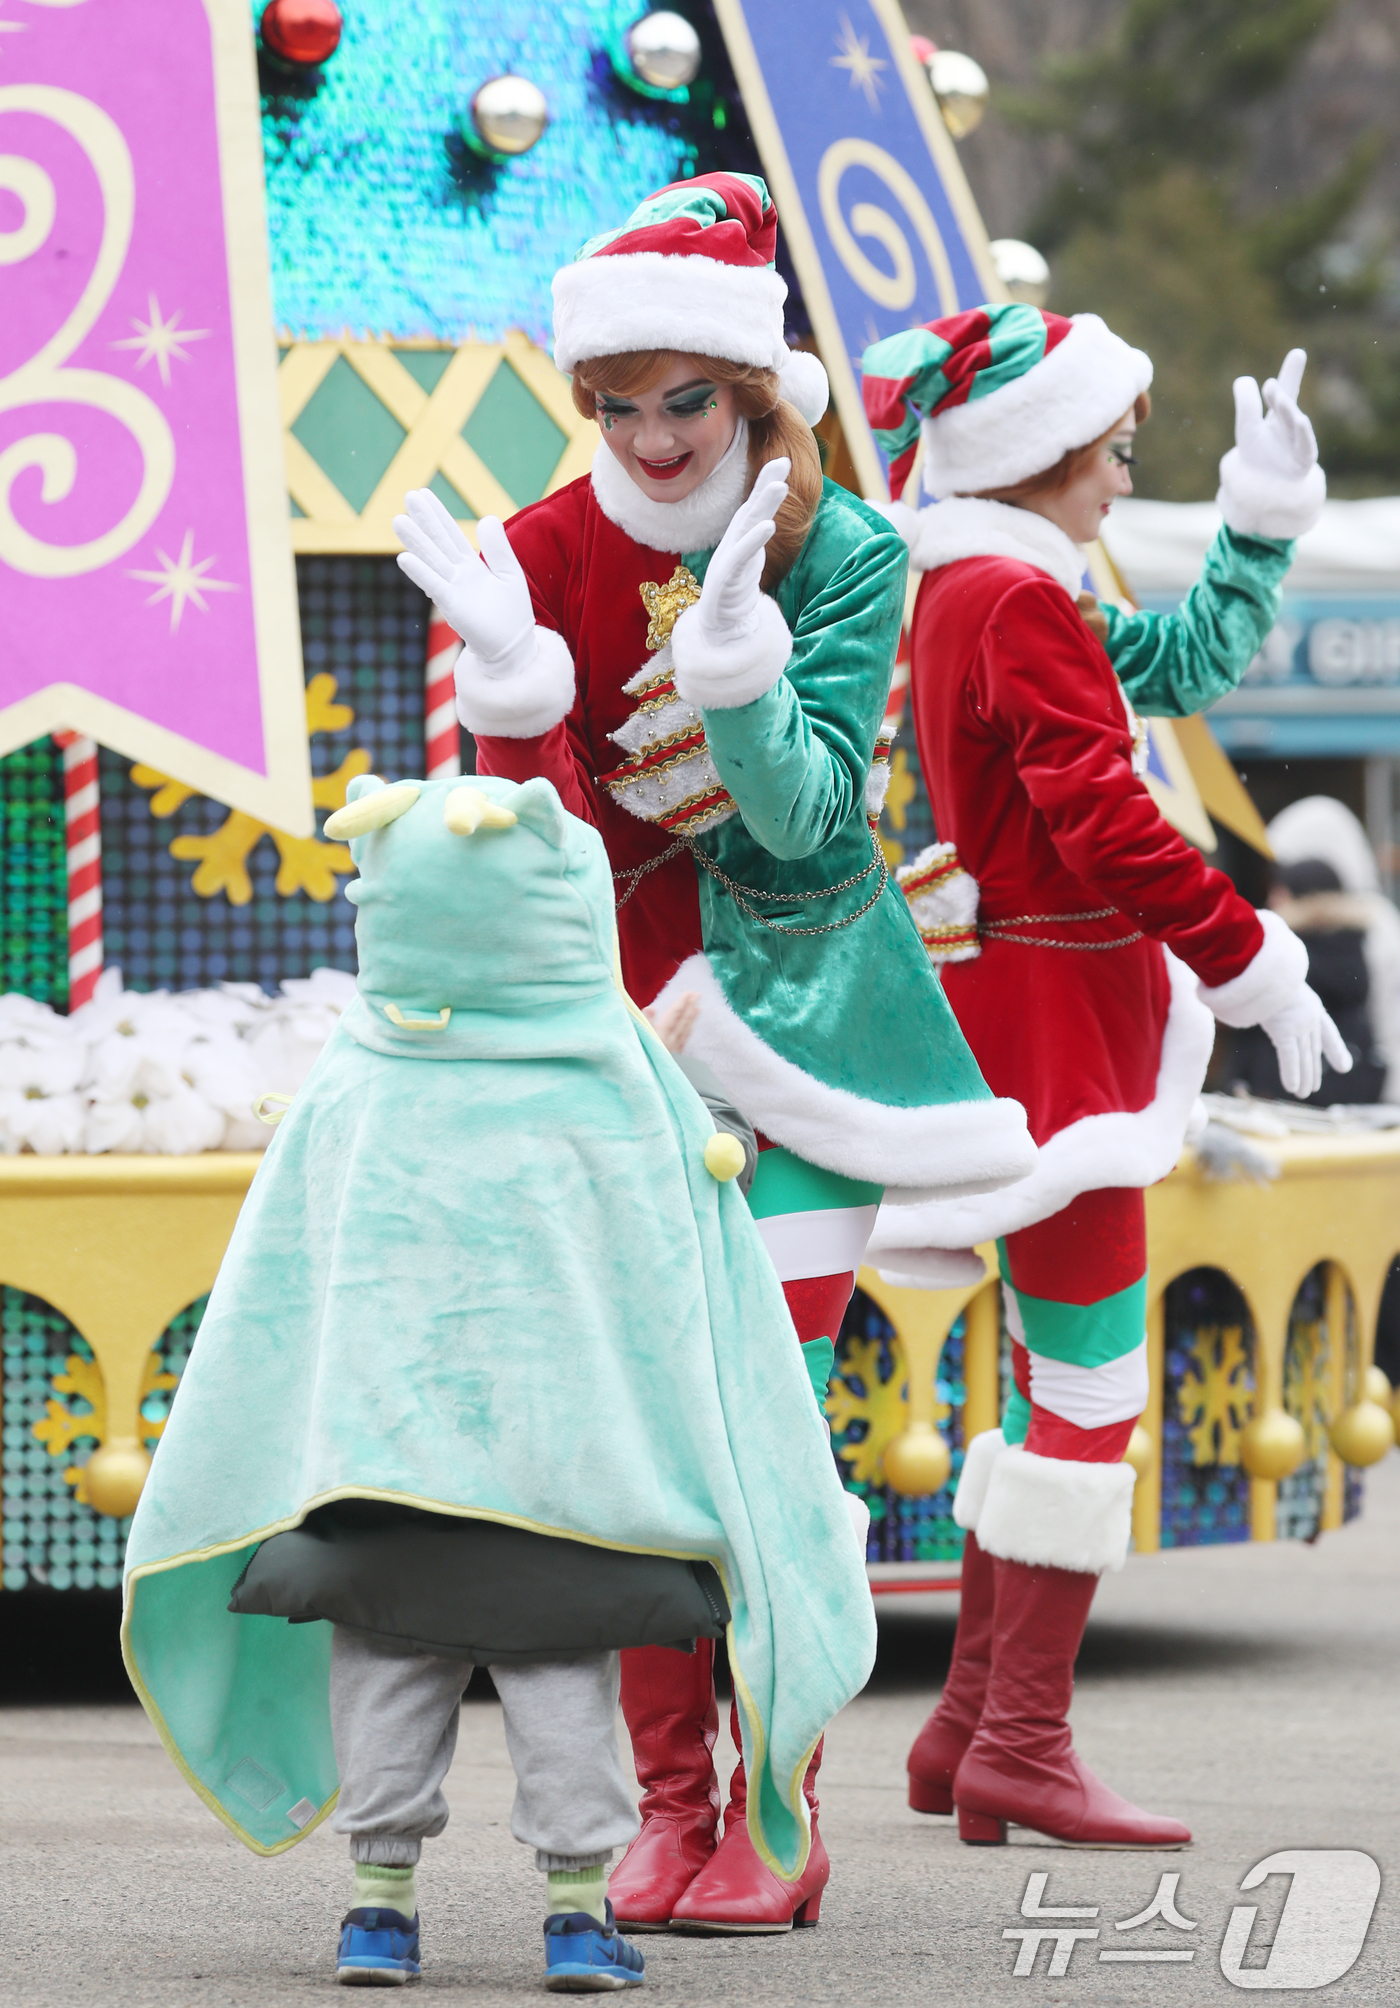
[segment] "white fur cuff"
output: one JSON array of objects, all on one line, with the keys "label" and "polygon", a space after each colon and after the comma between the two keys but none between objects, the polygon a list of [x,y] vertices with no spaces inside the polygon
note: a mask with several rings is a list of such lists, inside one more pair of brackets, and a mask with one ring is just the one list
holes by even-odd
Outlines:
[{"label": "white fur cuff", "polygon": [[1048,1458],[1014,1448],[995,1460],[975,1532],[983,1550],[1005,1560],[1095,1574],[1124,1566],[1130,1531],[1134,1471],[1126,1462],[1092,1463]]},{"label": "white fur cuff", "polygon": [[[944,1249],[916,1246],[904,1248],[891,1246],[882,1253],[877,1272],[883,1281],[896,1287],[932,1290],[973,1287],[985,1279],[985,1262],[975,1249]],[[917,1204],[920,1188],[894,1188],[885,1204]]]},{"label": "white fur cuff", "polygon": [[955,1524],[976,1534],[994,1465],[1006,1447],[1003,1431],[999,1428],[979,1433],[968,1446],[953,1504],[953,1517]]},{"label": "white fur cuff", "polygon": [[756,700],[776,685],[792,653],[792,635],[776,602],[768,595],[760,595],[757,625],[750,634],[733,640],[716,641],[706,635],[699,623],[699,606],[692,606],[677,620],[672,640],[676,690],[686,701],[700,709],[740,707]]},{"label": "white fur cuff", "polygon": [[1316,463],[1303,476],[1291,480],[1250,466],[1241,456],[1238,448],[1233,448],[1222,458],[1217,503],[1226,525],[1237,534],[1283,540],[1296,539],[1316,527],[1327,493],[1325,473]]},{"label": "white fur cuff", "polygon": [[455,666],[457,712],[461,724],[474,734],[515,738],[539,737],[566,718],[573,706],[575,694],[575,667],[566,643],[556,631],[536,626],[534,655],[524,668],[504,677],[493,677],[465,643]]},{"label": "white fur cuff", "polygon": [[1217,987],[1198,985],[1198,994],[1219,1022],[1236,1028],[1260,1024],[1293,1001],[1308,977],[1308,950],[1277,913],[1262,909],[1259,914],[1265,941],[1240,975]]}]

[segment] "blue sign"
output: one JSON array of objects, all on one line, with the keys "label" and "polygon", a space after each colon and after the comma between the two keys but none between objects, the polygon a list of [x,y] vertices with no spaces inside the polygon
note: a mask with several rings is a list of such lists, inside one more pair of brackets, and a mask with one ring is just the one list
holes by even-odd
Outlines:
[{"label": "blue sign", "polygon": [[1005,295],[992,270],[984,231],[926,74],[909,47],[909,35],[895,0],[716,0],[716,8],[858,473],[868,496],[887,496],[884,466],[864,417],[857,376],[860,356],[878,338]]},{"label": "blue sign", "polygon": [[1209,719],[1216,737],[1230,755],[1284,758],[1400,756],[1400,598],[1391,595],[1285,595],[1281,616],[1234,692],[1211,708]]}]

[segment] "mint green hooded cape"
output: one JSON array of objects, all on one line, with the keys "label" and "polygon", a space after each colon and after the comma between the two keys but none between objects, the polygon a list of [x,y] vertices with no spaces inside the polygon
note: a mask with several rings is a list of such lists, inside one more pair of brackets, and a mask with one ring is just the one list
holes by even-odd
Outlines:
[{"label": "mint green hooded cape", "polygon": [[[763,1860],[786,1878],[801,1874],[811,1840],[801,1778],[827,1721],[865,1684],[874,1656],[874,1620],[863,1564],[782,1293],[741,1194],[705,1169],[708,1113],[617,985],[612,880],[598,834],[564,812],[551,785],[481,778],[475,786],[519,817],[515,827],[454,835],[443,820],[451,782],[427,782],[407,814],[354,842],[360,990],[278,1129],[245,1201],[136,1514],[127,1550],[123,1646],[130,1675],[169,1752],[201,1798],[259,1854],[288,1848],[332,1809],[338,1785],[328,1711],[329,1625],[228,1613],[229,1592],[257,1545],[336,1497],[384,1498],[618,1548],[713,1562],[733,1610],[728,1636],[750,1779],[748,1830]],[[384,784],[366,776],[350,784],[352,800]]]}]

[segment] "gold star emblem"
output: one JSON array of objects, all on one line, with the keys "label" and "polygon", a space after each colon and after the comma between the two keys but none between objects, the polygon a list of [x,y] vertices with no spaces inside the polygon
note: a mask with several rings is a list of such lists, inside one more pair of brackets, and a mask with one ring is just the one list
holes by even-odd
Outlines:
[{"label": "gold star emblem", "polygon": [[858,37],[848,15],[842,13],[839,43],[841,53],[830,59],[831,66],[848,70],[852,87],[863,90],[871,110],[879,110],[878,92],[884,85],[879,73],[890,65],[887,60],[870,54],[869,37]]},{"label": "gold star emblem", "polygon": [[158,589],[145,602],[150,605],[168,598],[171,604],[170,632],[177,632],[186,602],[192,601],[201,612],[209,611],[201,595],[206,592],[239,591],[238,585],[206,577],[206,573],[216,560],[213,556],[193,562],[193,531],[186,531],[179,556],[176,560],[158,548],[156,554],[161,570],[130,570],[127,575],[141,581],[155,584]]},{"label": "gold star emblem", "polygon": [[701,598],[701,590],[698,582],[688,568],[678,565],[672,577],[663,585],[645,581],[639,588],[644,607],[650,619],[645,646],[654,653],[669,641],[676,622],[682,613]]},{"label": "gold star emblem", "polygon": [[148,361],[155,360],[163,384],[170,385],[170,359],[189,360],[181,344],[207,338],[210,331],[187,329],[179,327],[180,314],[178,310],[167,319],[162,318],[156,297],[152,292],[148,301],[149,321],[132,318],[131,324],[137,331],[135,336],[110,343],[113,348],[138,351],[137,368],[143,368]]}]

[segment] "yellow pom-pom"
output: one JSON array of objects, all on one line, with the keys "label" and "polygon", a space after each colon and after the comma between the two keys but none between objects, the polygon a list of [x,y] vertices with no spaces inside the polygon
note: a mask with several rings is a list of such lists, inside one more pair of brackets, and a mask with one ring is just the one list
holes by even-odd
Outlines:
[{"label": "yellow pom-pom", "polygon": [[719,1182],[729,1182],[744,1169],[745,1153],[739,1139],[725,1130],[712,1135],[705,1147],[703,1160],[707,1169]]}]

